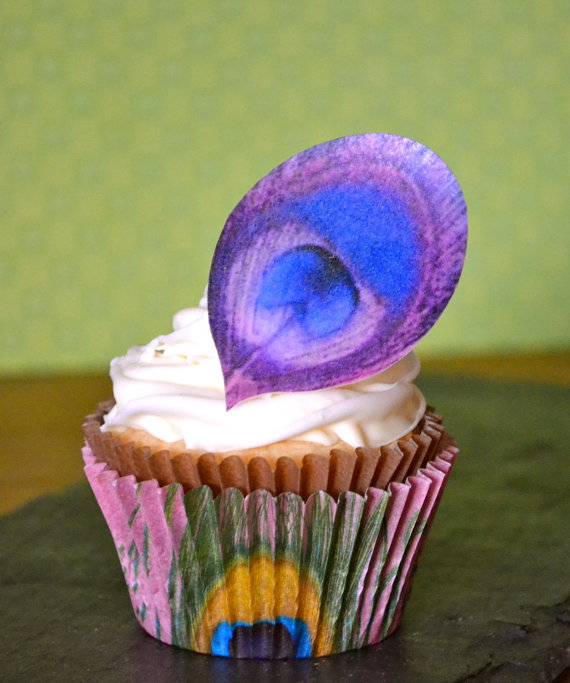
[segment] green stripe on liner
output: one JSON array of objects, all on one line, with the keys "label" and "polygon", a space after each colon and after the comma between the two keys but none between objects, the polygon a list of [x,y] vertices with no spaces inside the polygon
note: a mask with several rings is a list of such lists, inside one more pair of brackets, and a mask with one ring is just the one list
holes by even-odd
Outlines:
[{"label": "green stripe on liner", "polygon": [[301,574],[311,581],[320,600],[322,591],[330,545],[333,533],[334,516],[333,501],[331,497],[323,492],[319,492],[310,496],[305,506],[305,528],[303,534],[303,541],[301,557]]},{"label": "green stripe on liner", "polygon": [[275,561],[284,560],[291,562],[297,569],[300,565],[302,546],[303,512],[303,504],[302,499],[298,495],[291,493],[283,493],[278,496],[276,500],[276,515],[277,521],[275,543]]},{"label": "green stripe on liner", "polygon": [[248,502],[246,510],[249,547],[249,554],[250,561],[259,557],[265,557],[273,559],[274,555],[274,549],[271,537],[275,530],[274,523],[275,514],[271,514],[274,503],[273,497],[267,490],[256,490],[248,495]]},{"label": "green stripe on liner", "polygon": [[149,576],[150,568],[149,545],[150,539],[149,540],[150,533],[147,525],[145,522],[143,533],[143,546],[142,553],[145,570],[147,576]]},{"label": "green stripe on liner", "polygon": [[188,641],[188,614],[183,599],[183,594],[182,579],[176,554],[173,550],[172,554],[168,586],[168,596],[171,615],[171,637],[173,644],[182,647],[187,647]]},{"label": "green stripe on liner", "polygon": [[388,531],[386,521],[387,520],[383,519],[380,529],[379,539],[374,554],[378,553],[380,555],[378,568],[372,588],[372,593],[373,597],[369,621],[363,638],[358,638],[355,647],[361,647],[369,642],[370,635],[370,631],[372,624],[372,617],[374,614],[381,594],[383,589],[380,583],[383,569],[385,565],[388,553]]},{"label": "green stripe on liner", "polygon": [[230,488],[223,491],[216,499],[215,504],[218,523],[218,529],[221,545],[222,557],[226,575],[232,567],[247,560],[247,538],[246,519],[244,505],[244,498],[240,491],[234,488]]},{"label": "green stripe on liner", "polygon": [[128,525],[130,529],[133,526],[135,519],[141,507],[141,503],[137,503],[132,512],[128,520]]},{"label": "green stripe on liner", "polygon": [[380,500],[366,521],[360,525],[353,555],[346,583],[346,588],[343,601],[343,607],[341,611],[343,617],[337,625],[335,644],[335,651],[343,651],[354,647],[362,626],[361,619],[363,582],[368,570],[372,554],[380,532],[389,498],[389,494],[385,493]]},{"label": "green stripe on liner", "polygon": [[180,553],[180,565],[183,579],[182,583],[189,626],[188,636],[190,645],[194,649],[194,634],[201,621],[201,616],[213,591],[218,589],[225,579],[221,545],[219,541],[217,516],[211,489],[207,486],[200,486],[190,491],[184,498],[188,519],[188,526],[183,536],[184,549],[188,557]]},{"label": "green stripe on liner", "polygon": [[343,492],[339,496],[329,557],[326,570],[318,629],[320,638],[324,637],[331,640],[331,644],[334,648],[334,632],[341,610],[350,563],[358,536],[358,530],[365,502],[360,495],[353,492]]},{"label": "green stripe on liner", "polygon": [[175,483],[168,486],[166,498],[164,506],[165,517],[168,525],[171,525],[173,510],[177,492],[182,489],[182,485],[178,483]]},{"label": "green stripe on liner", "polygon": [[[381,631],[382,638],[386,636],[391,626],[400,598],[405,578],[400,571],[399,575],[394,583]],[[413,516],[407,526],[403,541],[404,550],[401,561],[397,568],[398,572],[404,565],[410,550],[409,545],[411,540],[415,538],[423,532],[426,523],[426,519],[419,519],[420,509]]]},{"label": "green stripe on liner", "polygon": [[418,509],[411,518],[406,527],[405,533],[404,534],[402,543],[404,548],[406,548],[409,542],[412,537],[413,532],[421,510]]}]

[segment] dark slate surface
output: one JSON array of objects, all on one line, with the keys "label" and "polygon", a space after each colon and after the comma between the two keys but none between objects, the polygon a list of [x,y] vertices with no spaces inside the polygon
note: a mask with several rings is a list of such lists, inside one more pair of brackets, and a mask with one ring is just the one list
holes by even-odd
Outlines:
[{"label": "dark slate surface", "polygon": [[2,619],[0,650],[0,681],[15,681],[240,681],[244,680],[307,681],[349,680],[446,682],[465,681],[553,681],[570,665],[569,537],[568,530],[568,391],[559,388],[428,377],[420,383],[430,401],[446,416],[446,423],[463,449],[443,498],[399,632],[383,643],[359,651],[317,660],[272,662],[236,661],[198,655],[164,645],[147,636],[136,624],[111,539],[86,483],[75,487],[60,496],[46,496],[0,520],[0,615]]}]

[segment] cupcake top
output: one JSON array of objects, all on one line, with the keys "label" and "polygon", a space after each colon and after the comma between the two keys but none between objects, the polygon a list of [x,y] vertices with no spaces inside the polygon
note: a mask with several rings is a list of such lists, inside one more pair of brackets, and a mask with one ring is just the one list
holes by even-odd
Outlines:
[{"label": "cupcake top", "polygon": [[130,350],[125,357],[114,360],[111,367],[116,405],[106,420],[106,429],[139,428],[168,443],[182,439],[188,448],[215,451],[252,448],[292,438],[330,445],[342,440],[353,446],[379,446],[397,439],[415,426],[426,408],[422,395],[411,383],[420,366],[411,350],[436,321],[451,297],[461,274],[467,238],[466,208],[461,189],[451,171],[436,154],[418,142],[390,134],[370,134],[337,139],[306,150],[284,162],[255,185],[231,212],[216,247],[209,278],[207,307],[182,311],[174,319],[174,333]]},{"label": "cupcake top", "polygon": [[377,446],[392,442],[413,429],[425,412],[425,402],[421,392],[411,383],[419,371],[419,361],[413,352],[384,372],[350,385],[304,392],[278,392],[250,398],[227,411],[223,375],[209,327],[205,299],[199,308],[180,311],[174,318],[174,333],[156,338],[147,345],[130,348],[126,355],[112,360],[111,369],[116,405],[105,418],[106,429],[118,431],[126,427],[143,430],[167,443],[183,441],[188,449],[220,452],[253,448],[285,440],[302,440],[330,446],[342,441],[353,446]]}]

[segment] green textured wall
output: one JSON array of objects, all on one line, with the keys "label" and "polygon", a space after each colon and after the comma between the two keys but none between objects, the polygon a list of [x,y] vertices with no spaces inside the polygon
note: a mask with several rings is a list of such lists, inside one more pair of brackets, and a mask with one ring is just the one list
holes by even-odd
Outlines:
[{"label": "green textured wall", "polygon": [[216,239],[232,207],[260,177],[292,154],[327,139],[360,132],[385,131],[412,137],[433,148],[451,166],[464,188],[470,215],[470,242],[464,275],[453,301],[419,349],[425,354],[560,348],[570,337],[567,294],[568,224],[568,92],[567,87],[570,4],[563,0],[400,1],[275,2],[136,0],[1,0],[0,163],[2,212],[0,338],[1,371],[7,373],[106,368],[109,358],[170,329],[173,312],[196,303],[205,284]]}]

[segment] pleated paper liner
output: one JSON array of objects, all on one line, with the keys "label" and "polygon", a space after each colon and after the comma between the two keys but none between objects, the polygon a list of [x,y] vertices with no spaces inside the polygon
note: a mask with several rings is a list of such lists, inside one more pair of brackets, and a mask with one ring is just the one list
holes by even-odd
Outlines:
[{"label": "pleated paper liner", "polygon": [[134,443],[124,443],[116,434],[100,431],[104,415],[113,403],[100,404],[98,412],[87,417],[83,427],[87,443],[99,460],[105,462],[122,476],[133,475],[140,482],[154,479],[162,486],[180,482],[185,492],[201,485],[209,485],[215,497],[224,489],[237,488],[243,495],[261,489],[275,495],[285,492],[297,493],[306,501],[315,491],[325,491],[336,499],[342,491],[352,491],[363,495],[369,487],[384,489],[391,482],[401,483],[415,474],[430,461],[438,448],[447,446],[452,442],[441,424],[441,418],[429,409],[415,430],[396,442],[376,449],[358,448],[351,452],[334,448],[326,455],[306,453],[302,460],[284,456],[279,457],[272,467],[269,461],[262,457],[254,457],[247,462],[237,455],[222,456],[211,453],[184,452],[173,455],[167,450],[152,451],[148,446],[139,447]]},{"label": "pleated paper liner", "polygon": [[262,488],[245,495],[235,488],[225,488],[215,497],[210,486],[197,486],[185,494],[181,483],[162,486],[153,478],[139,483],[133,475],[122,476],[96,457],[88,446],[84,450],[85,472],[112,533],[138,622],[149,634],[166,643],[199,652],[225,656],[265,658],[317,657],[377,643],[397,628],[419,554],[458,450],[448,438],[425,464],[403,482],[391,482],[386,490],[370,487],[363,494],[344,490],[336,499],[322,490],[311,494],[306,500],[291,491],[277,496]]}]

